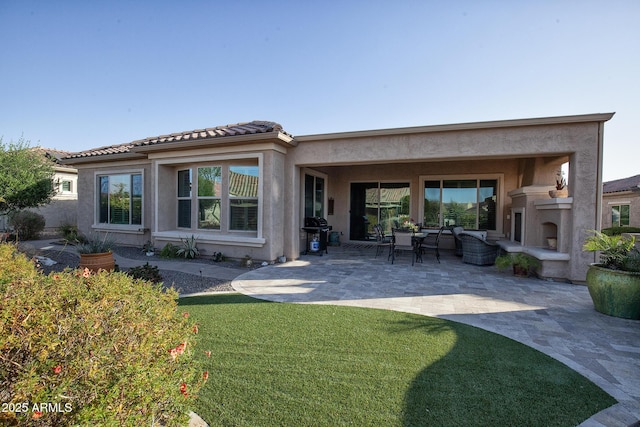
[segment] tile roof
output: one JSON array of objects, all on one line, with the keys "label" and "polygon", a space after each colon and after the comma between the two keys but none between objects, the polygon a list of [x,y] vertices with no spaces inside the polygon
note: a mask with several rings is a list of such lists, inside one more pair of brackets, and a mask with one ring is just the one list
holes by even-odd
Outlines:
[{"label": "tile roof", "polygon": [[271,132],[288,134],[284,131],[281,125],[277,123],[268,121],[254,121],[209,128],[193,130],[146,138],[123,144],[107,146],[70,154],[66,159],[81,158],[113,154],[129,153],[134,148],[139,147],[156,145],[186,141],[246,135],[267,133]]},{"label": "tile roof", "polygon": [[52,161],[56,164],[60,165],[60,159],[68,156],[74,153],[62,150],[46,148],[37,146],[39,147],[33,147],[32,150],[43,154]]},{"label": "tile roof", "polygon": [[603,193],[612,193],[626,191],[640,191],[640,174],[635,176],[621,179],[605,182],[603,184]]}]

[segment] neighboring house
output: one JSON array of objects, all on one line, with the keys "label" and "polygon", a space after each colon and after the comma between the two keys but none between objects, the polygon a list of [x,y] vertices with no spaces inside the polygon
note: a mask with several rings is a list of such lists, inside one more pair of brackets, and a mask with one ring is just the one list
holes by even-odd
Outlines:
[{"label": "neighboring house", "polygon": [[77,169],[61,163],[60,159],[70,155],[71,153],[64,151],[44,148],[45,155],[51,159],[54,163],[54,175],[52,184],[56,190],[56,194],[52,198],[49,204],[31,210],[38,212],[45,217],[45,231],[55,232],[61,225],[76,225],[77,221],[77,214],[78,192],[77,186],[78,178],[78,173]]},{"label": "neighboring house", "polygon": [[632,177],[605,182],[603,186],[602,219],[602,228],[606,228],[618,226],[623,226],[640,227],[640,174]]},{"label": "neighboring house", "polygon": [[[41,151],[54,162],[54,175],[52,179],[52,184],[56,189],[56,193],[52,198],[50,203],[37,208],[28,209],[37,212],[45,217],[45,231],[56,231],[60,226],[68,224],[72,225],[76,225],[77,219],[77,201],[78,197],[77,184],[78,176],[77,169],[60,163],[60,158],[70,156],[70,152],[52,149],[42,148],[35,148],[35,150]],[[0,217],[0,229],[8,229],[8,221],[5,214]]]},{"label": "neighboring house", "polygon": [[[595,260],[594,254],[581,251],[586,230],[598,228],[601,216],[603,130],[612,113],[335,133],[292,137],[278,123],[259,121],[176,133],[75,153],[61,160],[78,168],[78,225],[81,232],[108,231],[122,243],[141,246],[149,239],[158,247],[194,235],[206,255],[221,250],[226,256],[239,258],[247,255],[260,260],[273,260],[282,255],[296,259],[305,248],[304,216],[322,216],[347,241],[369,239],[377,221],[388,229],[400,215],[431,226],[463,224],[468,228],[487,229],[490,239],[501,239],[506,250],[529,252],[543,261],[542,276],[584,282],[588,265]],[[568,198],[551,199],[547,191],[554,188],[556,175],[565,162],[570,169]],[[545,249],[547,236],[558,238],[558,251]]]}]

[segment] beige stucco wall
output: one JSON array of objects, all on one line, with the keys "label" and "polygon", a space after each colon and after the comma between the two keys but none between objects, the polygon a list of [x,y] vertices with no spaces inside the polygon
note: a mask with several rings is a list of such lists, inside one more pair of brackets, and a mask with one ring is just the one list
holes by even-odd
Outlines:
[{"label": "beige stucco wall", "polygon": [[[335,199],[335,214],[328,219],[335,229],[348,235],[349,183],[354,181],[403,179],[411,181],[411,211],[418,219],[418,200],[422,193],[419,177],[423,175],[439,175],[443,178],[464,174],[500,173],[503,177],[500,197],[501,229],[496,232],[509,237],[511,200],[505,194],[523,186],[539,185],[553,187],[556,174],[563,162],[570,161],[569,191],[574,200],[570,216],[572,234],[566,240],[567,250],[571,259],[567,280],[584,281],[589,263],[594,261],[592,254],[582,252],[582,244],[586,235],[583,231],[596,228],[599,223],[598,189],[601,182],[602,124],[596,120],[592,122],[539,124],[523,126],[500,126],[493,128],[465,129],[441,128],[390,130],[386,132],[369,132],[311,136],[298,138],[299,144],[287,159],[288,174],[299,178],[303,167],[315,168],[328,174],[329,196]],[[296,256],[301,249],[301,235],[298,231],[302,217],[300,188],[290,190],[287,200],[297,208],[297,222],[289,240],[288,256]],[[534,227],[544,233],[541,224]]]},{"label": "beige stucco wall", "polygon": [[[148,160],[129,160],[99,164],[84,164],[79,169],[79,186],[82,197],[78,207],[79,216],[78,221],[79,228],[84,234],[93,231],[110,232],[121,245],[141,246],[150,239],[159,250],[168,242],[180,245],[181,239],[194,235],[198,242],[198,247],[205,256],[221,251],[228,258],[241,258],[248,255],[257,260],[273,260],[284,254],[284,228],[287,223],[284,219],[285,176],[284,171],[284,161],[286,149],[272,144],[263,144],[257,149],[201,148],[168,153],[152,154]],[[261,188],[260,199],[262,203],[260,229],[256,232],[224,231],[227,219],[226,209],[222,216],[222,230],[177,229],[177,170],[193,167],[194,173],[192,179],[196,179],[195,168],[205,165],[252,165],[261,164]],[[143,224],[139,226],[126,226],[95,224],[96,176],[105,173],[112,173],[142,171],[144,184],[143,207]]]},{"label": "beige stucco wall", "polygon": [[[78,190],[79,194],[77,212],[78,231],[87,235],[93,232],[110,233],[119,244],[137,246],[141,246],[151,238],[150,227],[152,220],[152,203],[154,199],[152,188],[153,179],[151,166],[151,162],[147,160],[126,160],[118,163],[112,162],[101,164],[84,164],[78,165]],[[135,173],[143,174],[143,217],[141,225],[129,226],[98,224],[95,215],[97,181],[96,176],[102,174]]]}]

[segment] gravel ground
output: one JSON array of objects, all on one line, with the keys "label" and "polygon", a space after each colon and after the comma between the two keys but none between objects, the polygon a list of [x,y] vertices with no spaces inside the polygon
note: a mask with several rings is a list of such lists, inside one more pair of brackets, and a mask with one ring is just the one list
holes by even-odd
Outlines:
[{"label": "gravel ground", "polygon": [[[234,291],[230,281],[212,278],[202,277],[177,271],[161,269],[160,273],[163,279],[163,285],[167,287],[173,286],[181,295],[203,292],[219,292]],[[37,255],[47,257],[57,262],[51,266],[41,265],[42,273],[58,272],[62,271],[66,268],[77,268],[79,263],[79,256],[73,253],[64,250],[64,246],[60,246],[60,249],[44,250],[38,252]],[[113,249],[114,253],[127,258],[141,261],[141,265],[149,261],[156,260],[179,262],[185,262],[184,258],[174,260],[157,257],[159,256],[147,257],[139,248],[123,247],[117,247]],[[224,262],[215,264],[227,267],[238,268],[238,262]],[[195,262],[207,264],[213,264],[213,260],[203,259],[188,260],[188,262]]]}]

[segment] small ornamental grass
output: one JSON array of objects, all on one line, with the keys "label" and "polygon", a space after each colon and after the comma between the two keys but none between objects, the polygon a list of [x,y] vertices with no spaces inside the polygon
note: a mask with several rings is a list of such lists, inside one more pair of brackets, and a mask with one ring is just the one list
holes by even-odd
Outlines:
[{"label": "small ornamental grass", "polygon": [[176,293],[173,289],[164,291],[159,285],[134,279],[123,273],[91,273],[87,270],[70,270],[45,276],[37,271],[32,263],[11,244],[0,244],[0,401],[17,411],[0,413],[0,426],[13,424],[46,426],[69,425],[185,425],[196,394],[206,379],[193,356],[197,325],[186,314],[177,312]]}]

